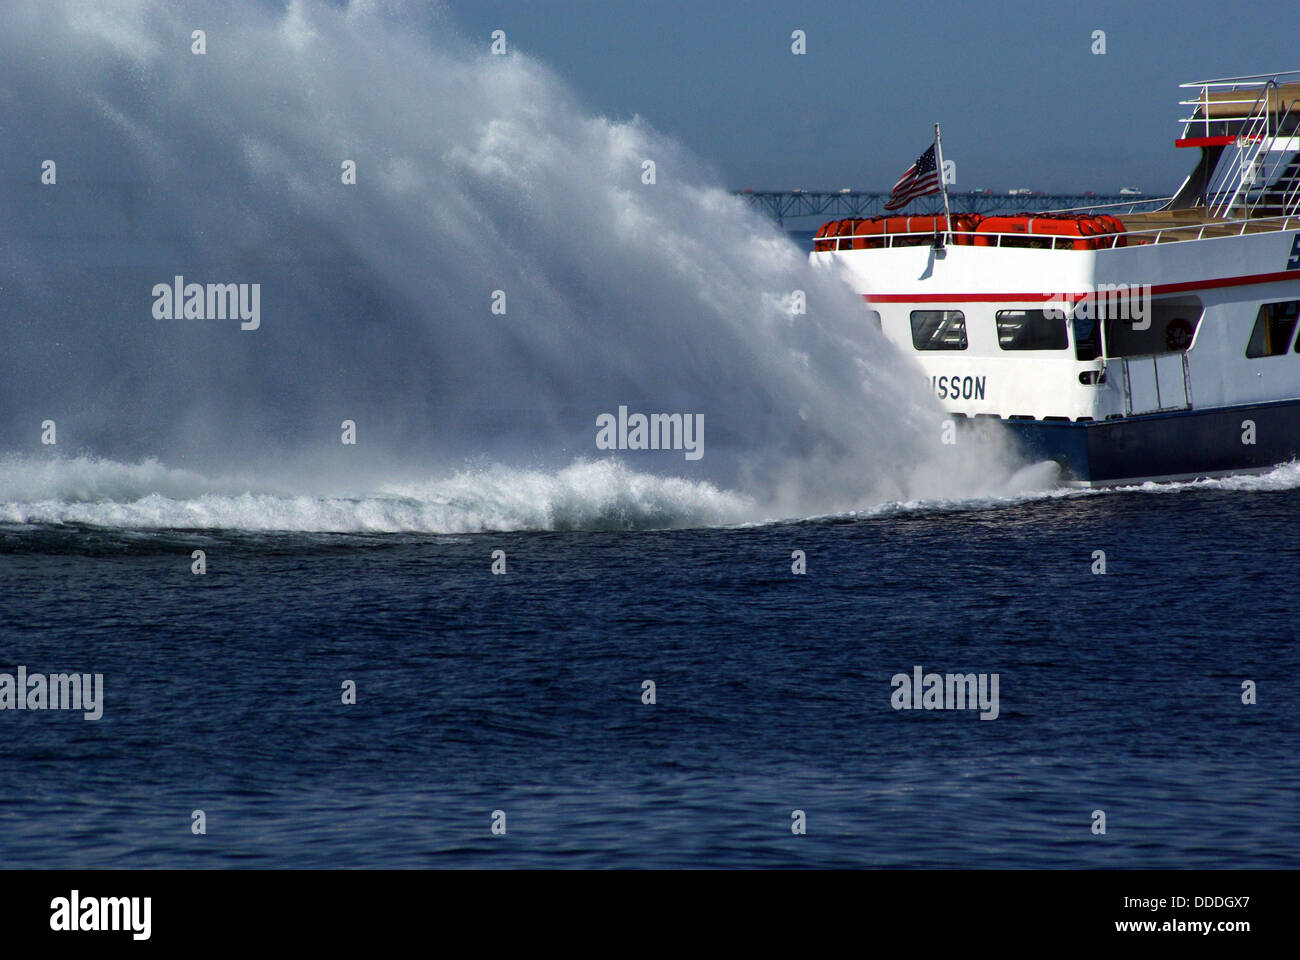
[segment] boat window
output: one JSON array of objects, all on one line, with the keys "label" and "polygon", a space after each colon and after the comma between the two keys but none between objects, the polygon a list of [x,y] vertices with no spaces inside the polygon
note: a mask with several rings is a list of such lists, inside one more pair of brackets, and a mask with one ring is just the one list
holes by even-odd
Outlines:
[{"label": "boat window", "polygon": [[1193,296],[1180,296],[1152,300],[1148,307],[1150,315],[1138,320],[1135,314],[1143,309],[1140,304],[1122,304],[1118,311],[1113,305],[1105,311],[1104,329],[1105,351],[1107,357],[1133,357],[1187,351],[1191,346],[1204,311],[1200,298]]},{"label": "boat window", "polygon": [[1064,312],[1057,310],[999,310],[996,315],[999,348],[1006,350],[1063,350],[1068,348],[1068,337]]},{"label": "boat window", "polygon": [[1251,358],[1280,355],[1288,351],[1297,321],[1299,302],[1295,301],[1278,302],[1261,304],[1246,350],[1246,357]]},{"label": "boat window", "polygon": [[917,310],[910,313],[912,336],[915,350],[965,350],[967,346],[965,319],[962,311],[953,311]]},{"label": "boat window", "polygon": [[1101,355],[1100,326],[1093,317],[1086,317],[1076,316],[1073,320],[1073,324],[1076,354],[1077,360],[1086,362],[1098,359]]}]

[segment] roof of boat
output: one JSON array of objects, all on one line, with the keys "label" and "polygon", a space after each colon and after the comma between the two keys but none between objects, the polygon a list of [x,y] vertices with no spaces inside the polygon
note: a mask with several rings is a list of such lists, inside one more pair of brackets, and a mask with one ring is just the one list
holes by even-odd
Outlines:
[{"label": "roof of boat", "polygon": [[[1264,89],[1247,89],[1207,91],[1203,100],[1183,101],[1189,105],[1196,104],[1198,108],[1197,116],[1209,119],[1224,119],[1239,118],[1252,112],[1264,96]],[[1291,109],[1300,110],[1300,82],[1267,88],[1268,111],[1272,113],[1284,113]]]},{"label": "roof of boat", "polygon": [[1246,119],[1257,114],[1267,101],[1266,113],[1285,113],[1289,110],[1300,111],[1300,70],[1245,76],[1219,78],[1180,84],[1182,89],[1198,91],[1179,102],[1196,108],[1189,120],[1221,120]]}]

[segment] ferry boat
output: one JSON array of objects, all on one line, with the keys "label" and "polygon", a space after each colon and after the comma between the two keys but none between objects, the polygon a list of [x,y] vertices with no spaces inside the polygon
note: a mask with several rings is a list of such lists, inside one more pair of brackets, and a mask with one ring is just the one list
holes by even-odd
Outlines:
[{"label": "ferry boat", "polygon": [[870,318],[889,340],[915,357],[939,400],[956,419],[995,418],[1014,434],[1030,457],[1057,461],[1066,485],[1097,486],[1190,479],[1265,471],[1300,454],[1300,71],[1182,84],[1183,131],[1175,146],[1200,151],[1196,164],[1177,192],[1142,213],[1108,207],[994,216],[963,214],[830,221],[815,235],[812,262],[837,271],[867,302]]}]

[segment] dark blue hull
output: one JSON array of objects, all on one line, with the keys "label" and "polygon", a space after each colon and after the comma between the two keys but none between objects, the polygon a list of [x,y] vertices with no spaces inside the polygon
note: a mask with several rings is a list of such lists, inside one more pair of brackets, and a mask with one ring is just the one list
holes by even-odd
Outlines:
[{"label": "dark blue hull", "polygon": [[1054,460],[1060,464],[1064,481],[1089,485],[1102,485],[1149,480],[1179,480],[1260,471],[1300,457],[1300,399],[1202,410],[1184,410],[1099,421],[1077,422],[1004,419],[1003,424],[1016,436],[1025,454],[1036,460]]}]

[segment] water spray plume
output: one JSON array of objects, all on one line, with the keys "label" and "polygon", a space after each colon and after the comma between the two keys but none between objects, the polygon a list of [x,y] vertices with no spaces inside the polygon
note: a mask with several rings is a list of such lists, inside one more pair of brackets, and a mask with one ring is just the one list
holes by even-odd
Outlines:
[{"label": "water spray plume", "polygon": [[[729,523],[847,511],[892,500],[983,495],[1005,489],[1014,464],[1000,443],[977,444],[958,457],[940,443],[943,416],[918,369],[867,324],[863,302],[773,226],[727,193],[703,164],[642,120],[592,116],[546,67],[523,54],[491,55],[487,38],[469,40],[362,5],[289,4],[284,10],[245,4],[216,20],[206,4],[144,0],[101,7],[63,0],[11,2],[0,44],[0,124],[6,132],[0,215],[7,260],[0,303],[10,341],[0,359],[0,473],[10,514],[58,520],[78,502],[87,522],[240,526],[351,530],[373,504],[376,528],[431,529],[638,526]],[[597,416],[619,408],[704,416],[705,456],[690,462],[678,451],[604,453],[595,446]],[[236,319],[157,318],[152,290],[179,277],[198,284],[259,284],[260,325],[249,331]],[[198,505],[204,497],[231,498],[221,519]],[[58,162],[57,184],[38,182],[43,159]],[[57,423],[57,445],[40,445],[40,423]],[[343,420],[356,423],[357,445],[339,443]],[[205,30],[205,53],[191,53],[193,30]]]}]

